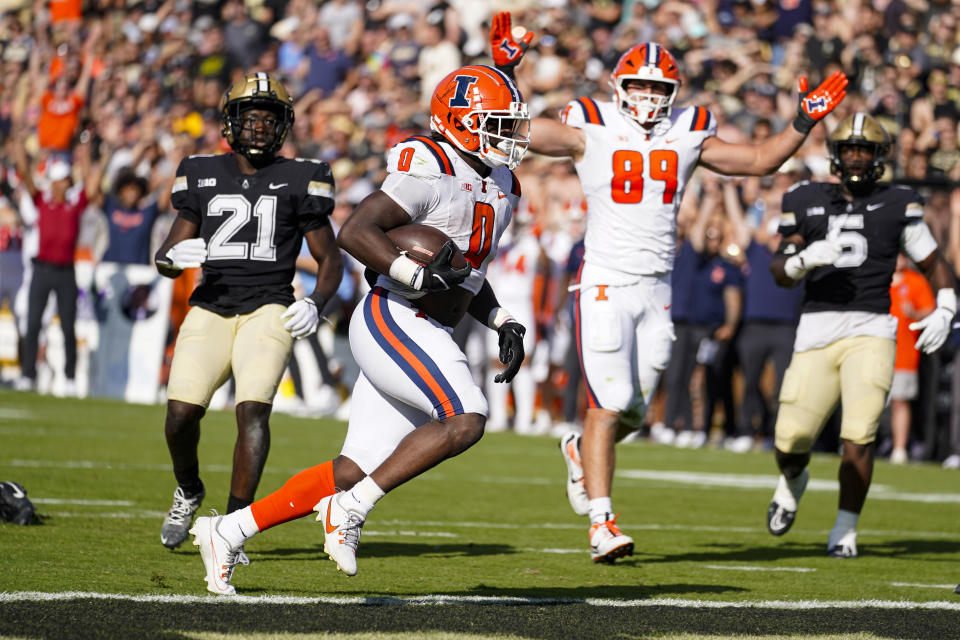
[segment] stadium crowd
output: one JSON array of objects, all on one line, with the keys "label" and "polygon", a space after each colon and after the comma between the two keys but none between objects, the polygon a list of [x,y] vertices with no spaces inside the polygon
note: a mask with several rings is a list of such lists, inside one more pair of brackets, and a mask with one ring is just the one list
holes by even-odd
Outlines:
[{"label": "stadium crowd", "polygon": [[[781,196],[797,180],[832,180],[824,139],[832,126],[853,111],[868,111],[894,138],[886,178],[916,187],[926,199],[925,218],[955,271],[960,267],[960,4],[938,0],[800,0],[779,3],[761,0],[518,0],[481,3],[464,0],[144,0],[58,0],[12,3],[0,16],[3,80],[0,84],[0,164],[0,322],[17,326],[12,356],[7,328],[2,361],[37,353],[43,298],[29,295],[29,280],[43,263],[66,267],[58,255],[37,254],[35,228],[44,229],[44,211],[65,202],[77,209],[74,228],[58,230],[78,261],[147,264],[174,218],[169,196],[176,168],[186,155],[225,152],[218,105],[226,87],[246,71],[266,71],[279,77],[295,98],[296,121],[281,154],[328,161],[336,181],[335,224],[340,225],[386,175],[386,149],[411,135],[429,130],[426,105],[437,81],[461,64],[489,63],[487,32],[493,11],[510,9],[513,20],[538,34],[516,76],[534,115],[553,117],[578,95],[609,100],[608,73],[623,52],[640,41],[656,41],[679,60],[683,82],[677,104],[705,106],[718,121],[718,135],[732,142],[762,139],[788,126],[796,110],[796,77],[807,75],[813,87],[839,68],[849,76],[848,97],[775,176],[729,179],[697,170],[680,206],[673,316],[678,331],[672,360],[647,419],[652,439],[681,446],[702,446],[710,441],[741,451],[770,445],[778,383],[789,360],[799,301],[794,292],[777,289],[758,266],[758,247],[775,246]],[[524,193],[512,233],[518,252],[506,251],[492,276],[529,288],[538,345],[526,362],[540,391],[513,388],[516,432],[542,433],[580,421],[583,409],[567,288],[580,262],[585,205],[572,163],[530,155],[517,171]],[[925,458],[960,468],[960,332],[937,355],[919,357],[906,330],[901,335],[888,434],[880,449],[897,461]],[[322,413],[333,413],[347,398],[350,365],[333,349],[365,284],[359,265],[345,256],[345,274],[328,337],[292,361],[312,356],[319,364],[323,396],[307,388],[295,365],[294,386]],[[912,320],[933,309],[932,294],[908,274],[894,282],[894,314]],[[466,322],[457,333],[480,377],[490,361],[487,345]],[[30,171],[43,191],[60,182],[65,190],[58,198],[31,197],[22,174]],[[490,429],[507,429],[507,412],[491,412]],[[36,375],[8,378],[20,389],[36,388]],[[303,289],[309,292],[311,273],[302,273]],[[820,446],[836,449],[827,432]]]}]

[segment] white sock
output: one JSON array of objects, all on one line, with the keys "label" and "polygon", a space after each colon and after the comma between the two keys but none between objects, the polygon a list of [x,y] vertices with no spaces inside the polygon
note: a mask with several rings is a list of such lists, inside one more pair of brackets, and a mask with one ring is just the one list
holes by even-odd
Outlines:
[{"label": "white sock", "polygon": [[591,524],[602,524],[613,517],[611,497],[606,497],[590,499],[588,509]]},{"label": "white sock", "polygon": [[802,488],[804,488],[803,475],[802,473],[795,478],[789,480],[783,475],[780,476],[773,500],[789,511],[797,511],[798,501],[802,495]]},{"label": "white sock", "polygon": [[376,502],[386,494],[373,480],[370,476],[367,476],[346,493],[343,497],[349,501],[343,507],[362,513],[364,517],[373,509]]},{"label": "white sock", "polygon": [[839,509],[832,532],[838,534],[838,538],[852,531],[856,530],[859,518],[859,514],[847,510]]},{"label": "white sock", "polygon": [[251,507],[248,506],[244,508],[223,516],[218,529],[220,533],[228,542],[233,549],[241,545],[254,536],[260,531],[253,516]]}]

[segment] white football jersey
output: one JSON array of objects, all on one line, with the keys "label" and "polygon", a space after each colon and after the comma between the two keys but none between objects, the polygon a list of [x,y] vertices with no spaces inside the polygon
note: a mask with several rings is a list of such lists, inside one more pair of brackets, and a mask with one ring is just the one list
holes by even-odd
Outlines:
[{"label": "white football jersey", "polygon": [[[469,277],[460,285],[475,294],[480,290],[490,262],[496,255],[500,238],[509,224],[520,197],[520,184],[513,172],[505,167],[494,168],[488,177],[483,178],[463,160],[449,143],[425,136],[414,136],[394,146],[387,154],[388,175],[381,188],[411,216],[411,223],[428,225],[443,231],[459,248],[473,268]],[[382,274],[376,284],[407,297],[411,292],[409,288]]]},{"label": "white football jersey", "polygon": [[496,292],[500,303],[516,314],[520,314],[519,308],[528,309],[523,315],[531,318],[534,304],[534,291],[540,257],[542,250],[536,235],[524,230],[518,237],[514,236],[501,247],[500,253],[490,267],[488,274],[488,279]]},{"label": "white football jersey", "polygon": [[652,275],[669,273],[672,269],[676,243],[676,214],[689,178],[698,161],[703,140],[716,134],[716,120],[706,108],[696,106],[674,109],[669,117],[660,122],[649,132],[620,114],[615,103],[582,97],[573,101],[564,109],[561,121],[582,130],[586,137],[584,156],[575,165],[588,206],[585,242],[585,262],[600,265],[631,275]]}]

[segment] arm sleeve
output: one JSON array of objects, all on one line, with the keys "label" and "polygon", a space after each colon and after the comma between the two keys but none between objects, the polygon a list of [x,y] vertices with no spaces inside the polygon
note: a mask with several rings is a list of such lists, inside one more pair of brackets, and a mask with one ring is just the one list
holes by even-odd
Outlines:
[{"label": "arm sleeve", "polygon": [[396,173],[389,173],[380,189],[394,200],[402,208],[410,215],[411,221],[415,221],[429,211],[439,206],[439,192],[433,181],[406,174]]},{"label": "arm sleeve", "polygon": [[311,162],[307,164],[313,169],[308,178],[305,192],[301,196],[297,212],[299,228],[304,233],[317,229],[327,224],[335,205],[335,182],[329,165],[324,162]]},{"label": "arm sleeve", "polygon": [[921,262],[932,254],[937,248],[937,244],[927,224],[921,219],[914,223],[906,225],[901,233],[900,240],[901,249],[916,263]]}]

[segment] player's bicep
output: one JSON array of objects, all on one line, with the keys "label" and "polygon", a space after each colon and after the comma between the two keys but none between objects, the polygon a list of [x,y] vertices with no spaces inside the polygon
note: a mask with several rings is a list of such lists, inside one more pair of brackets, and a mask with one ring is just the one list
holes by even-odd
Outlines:
[{"label": "player's bicep", "polygon": [[752,175],[756,172],[757,154],[757,147],[751,145],[735,144],[727,142],[715,136],[709,136],[703,140],[699,160],[700,164],[713,171],[726,175]]},{"label": "player's bicep", "polygon": [[903,252],[919,265],[932,256],[933,256],[937,249],[937,243],[926,223],[921,221],[912,224],[906,225],[901,233],[900,240],[900,244]]},{"label": "player's bicep", "polygon": [[393,260],[400,255],[399,251],[386,235],[386,230],[409,223],[410,219],[409,214],[390,196],[383,191],[378,190],[367,196],[342,226],[337,236],[338,245],[363,264],[381,273],[387,273]]},{"label": "player's bicep", "polygon": [[332,214],[335,204],[335,189],[332,176],[327,176],[322,179],[315,177],[308,182],[306,194],[302,198],[299,204],[297,212],[298,223],[301,231],[305,232],[322,227],[328,223],[328,218]]},{"label": "player's bicep", "polygon": [[570,157],[577,161],[582,157],[585,150],[586,134],[579,128],[546,118],[536,118],[531,121],[530,130],[530,151],[553,157]]},{"label": "player's bicep", "polygon": [[199,224],[202,218],[202,213],[197,196],[194,191],[190,189],[191,178],[184,160],[179,166],[171,190],[171,205],[177,211],[179,216]]}]

